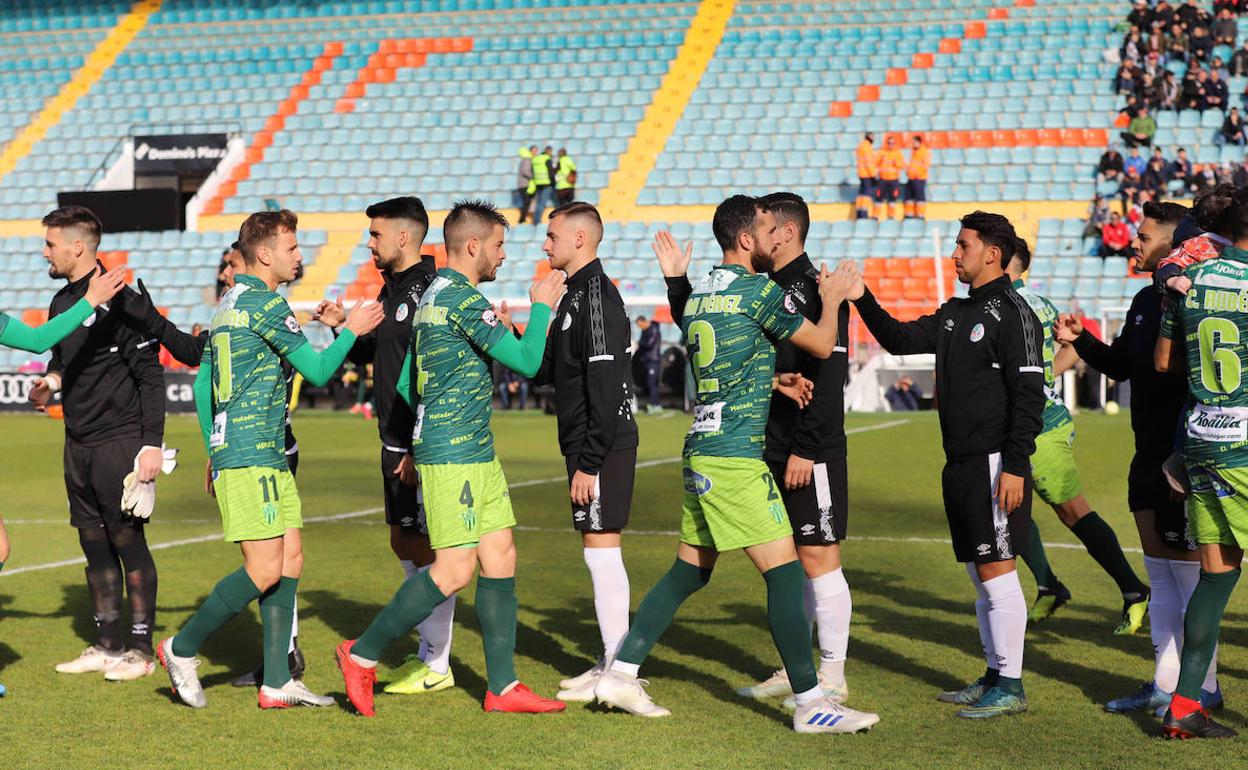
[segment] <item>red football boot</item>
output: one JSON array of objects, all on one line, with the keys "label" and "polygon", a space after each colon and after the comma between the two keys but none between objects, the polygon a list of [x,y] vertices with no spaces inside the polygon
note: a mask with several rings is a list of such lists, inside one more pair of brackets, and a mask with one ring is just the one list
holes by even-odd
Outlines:
[{"label": "red football boot", "polygon": [[503,695],[497,695],[487,689],[483,709],[487,712],[530,713],[542,713],[559,712],[565,710],[567,704],[558,700],[542,698],[521,683],[516,682],[512,688]]},{"label": "red football boot", "polygon": [[338,665],[343,675],[346,693],[349,700],[361,715],[369,717],[375,716],[374,699],[374,686],[376,682],[376,668],[366,668],[354,662],[351,657],[351,650],[355,640],[347,640],[340,643],[335,650]]}]

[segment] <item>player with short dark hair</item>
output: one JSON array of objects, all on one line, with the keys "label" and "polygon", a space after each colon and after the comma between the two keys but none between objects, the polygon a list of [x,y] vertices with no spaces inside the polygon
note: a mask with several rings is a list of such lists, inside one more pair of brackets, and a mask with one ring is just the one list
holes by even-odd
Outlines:
[{"label": "player with short dark hair", "polygon": [[639,432],[631,409],[630,326],[624,302],[596,253],[604,232],[598,209],[588,203],[572,201],[550,211],[543,249],[553,269],[567,273],[566,296],[562,299],[535,384],[553,384],[557,413],[559,446],[565,460],[569,483],[573,527],[581,534],[584,561],[590,573],[596,614],[603,651],[596,664],[582,674],[560,681],[560,701],[592,702],[594,687],[607,662],[613,658],[629,626],[630,586],[621,551],[622,530],[627,526],[631,507]]},{"label": "player with short dark hair", "polygon": [[[1042,431],[1036,438],[1036,450],[1031,459],[1031,472],[1035,491],[1080,541],[1105,572],[1114,580],[1123,598],[1122,616],[1114,634],[1132,634],[1141,627],[1148,607],[1149,589],[1138,577],[1127,560],[1114,530],[1091,508],[1083,494],[1073,453],[1075,433],[1074,420],[1056,390],[1055,372],[1066,371],[1077,357],[1074,350],[1060,347],[1055,330],[1059,316],[1057,309],[1048,299],[1034,292],[1025,285],[1022,277],[1031,265],[1030,248],[1024,239],[1018,237],[1014,255],[1006,267],[1016,293],[1027,301],[1040,323],[1043,349],[1045,400]],[[1029,614],[1029,621],[1037,622],[1046,618],[1071,599],[1070,591],[1056,576],[1049,564],[1038,527],[1033,516],[1027,546],[1020,554],[1036,579],[1038,595]]]},{"label": "player with short dark hair", "polygon": [[416,413],[411,448],[421,481],[430,543],[435,555],[431,569],[408,578],[359,639],[343,641],[335,650],[348,698],[362,716],[375,716],[373,692],[377,662],[386,647],[409,631],[470,582],[480,564],[475,604],[482,631],[487,673],[485,711],[541,713],[564,710],[565,703],[540,697],[520,682],[513,667],[518,605],[515,590],[516,554],[512,532],[515,525],[507,483],[495,453],[490,425],[493,390],[489,358],[531,378],[541,364],[550,312],[563,291],[563,272],[552,271],[530,289],[530,318],[524,337],[517,340],[507,323],[479,292],[477,284],[494,280],[505,256],[504,243],[508,222],[489,202],[457,202],[442,224],[449,262],[424,292],[416,315],[413,341],[397,387],[399,395],[408,399]]},{"label": "player with short dark hair", "polygon": [[[824,693],[811,660],[810,633],[802,597],[805,579],[794,544],[792,530],[776,482],[763,460],[766,417],[772,385],[776,342],[788,340],[821,360],[832,354],[837,336],[837,307],[857,276],[853,262],[843,262],[836,272],[821,271],[819,293],[825,311],[816,325],[788,306],[782,288],[758,272],[770,266],[772,254],[759,246],[773,238],[774,222],[758,217],[758,199],[735,195],[718,206],[712,228],[724,251],[723,262],[692,287],[692,295],[671,297],[689,346],[697,396],[694,419],[683,452],[684,493],[680,540],[674,564],[644,598],[617,655],[595,685],[596,700],[643,717],[663,717],[671,713],[653,703],[636,674],[684,601],[707,584],[720,552],[743,549],[767,582],[768,625],[794,691],[797,707],[792,723],[796,732],[849,733],[871,729],[879,717],[846,708]],[[682,281],[690,250],[682,251],[668,233],[657,234],[654,247],[666,278]]]},{"label": "player with short dark hair", "polygon": [[1200,549],[1201,574],[1184,611],[1183,642],[1178,682],[1163,718],[1162,733],[1170,738],[1230,738],[1237,732],[1211,719],[1201,693],[1218,643],[1223,614],[1240,576],[1244,550],[1248,545],[1248,454],[1243,447],[1248,437],[1248,392],[1242,374],[1248,366],[1248,353],[1243,341],[1248,335],[1248,316],[1239,300],[1248,284],[1248,189],[1217,191],[1205,205],[1218,209],[1211,219],[1211,231],[1231,242],[1217,259],[1192,264],[1183,271],[1191,286],[1183,300],[1171,302],[1165,310],[1154,358],[1158,371],[1178,371],[1186,363],[1188,391],[1194,405],[1187,418],[1182,454],[1190,485],[1187,503],[1187,531]]},{"label": "player with short dark hair", "polygon": [[861,284],[850,294],[867,326],[885,350],[895,355],[930,353],[936,354],[936,386],[946,464],[942,474],[944,504],[956,559],[963,563],[977,592],[976,612],[987,664],[984,675],[963,689],[940,694],[939,700],[963,705],[958,717],[987,718],[1020,713],[1028,708],[1021,680],[1027,606],[1015,567],[1015,557],[1027,544],[1031,499],[1030,459],[1035,451],[1035,438],[1043,428],[1044,389],[1043,340],[1036,316],[1012,287],[1004,269],[1015,252],[1017,235],[1009,221],[1001,215],[977,211],[962,217],[953,258],[959,280],[970,285],[969,298],[951,298],[935,312],[910,322],[897,322]]},{"label": "player with short dark hair", "polygon": [[[384,306],[386,317],[375,331],[356,340],[347,358],[358,366],[373,365],[374,394],[381,445],[381,470],[386,521],[390,529],[390,545],[408,578],[429,568],[433,561],[418,476],[411,453],[411,437],[416,418],[408,402],[396,391],[410,343],[420,299],[434,278],[437,270],[434,256],[422,256],[421,247],[430,226],[424,204],[418,197],[406,196],[371,204],[364,213],[370,219],[368,248],[384,282],[376,301]],[[420,637],[420,649],[391,674],[384,691],[393,694],[427,694],[455,686],[449,663],[455,602],[452,596],[416,627]],[[346,319],[341,301],[325,301],[316,309],[319,320],[337,330]]]},{"label": "player with short dark hair", "polygon": [[[155,344],[130,330],[102,303],[82,318],[82,297],[96,293],[94,276],[104,271],[96,256],[102,230],[98,217],[85,207],[67,206],[49,213],[42,221],[46,229],[44,254],[51,276],[68,282],[53,298],[48,313],[53,322],[68,312],[80,321],[73,331],[54,345],[46,374],[36,382],[28,397],[38,410],[45,410],[54,392],[61,391],[65,422],[64,470],[71,525],[76,528],[87,564],[85,572],[97,629],[95,641],[74,660],[56,665],[59,673],[104,673],[106,678],[119,681],[138,679],[153,672],[152,641],[156,607],[157,571],[145,538],[145,519],[122,506],[128,475],[133,472],[132,483],[153,483],[164,463],[163,446],[165,403],[164,379]],[[121,602],[123,585],[129,601],[131,621],[128,646],[121,638]]]},{"label": "player with short dark hair", "polygon": [[156,650],[177,695],[188,705],[200,709],[207,704],[197,673],[199,650],[205,640],[258,598],[264,645],[263,683],[257,695],[260,708],[332,705],[333,699],[316,695],[291,675],[288,659],[297,583],[303,569],[301,503],[282,445],[288,403],[279,361],[285,357],[312,385],[321,386],[333,376],[357,336],[370,332],[381,321],[381,306],[373,304],[352,309],[345,332],[325,352],[314,352],[285,299],[275,292],[280,284],[295,279],[302,258],[297,241],[297,216],[285,210],[253,214],[241,226],[239,242],[248,270],[222,298],[214,312],[209,339],[194,385],[199,422],[215,476],[214,486],[226,541],[239,543],[245,565],[219,581],[208,598],[177,634],[164,640]]}]

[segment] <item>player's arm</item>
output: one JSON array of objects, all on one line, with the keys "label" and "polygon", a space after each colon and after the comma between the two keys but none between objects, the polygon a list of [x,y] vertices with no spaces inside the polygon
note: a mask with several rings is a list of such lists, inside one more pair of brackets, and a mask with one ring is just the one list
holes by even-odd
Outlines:
[{"label": "player's arm", "polygon": [[545,345],[541,362],[537,371],[531,379],[532,385],[546,385],[553,384],[553,380],[555,345],[555,336],[548,334]]},{"label": "player's arm", "polygon": [[1074,366],[1079,359],[1078,353],[1071,346],[1059,346],[1054,358],[1053,365],[1054,376],[1059,377]]},{"label": "player's arm", "polygon": [[205,351],[199,366],[192,388],[198,423],[200,428],[205,448],[211,456],[210,437],[213,418],[212,401],[212,373],[214,361],[212,349],[210,345]]},{"label": "player's arm", "polygon": [[285,358],[304,379],[317,388],[327,383],[343,362],[357,338],[372,331],[381,323],[384,312],[380,303],[357,303],[349,313],[342,332],[329,347],[319,352],[314,350],[301,330],[288,305],[283,301],[261,318],[256,330],[277,353]]},{"label": "player's arm", "polygon": [[1176,344],[1176,340],[1182,340],[1182,326],[1181,303],[1173,300],[1168,306],[1164,312],[1154,353],[1154,363],[1156,370],[1160,372],[1181,371],[1183,367],[1183,347],[1181,343]]},{"label": "player's arm", "polygon": [[939,312],[923,316],[913,321],[905,322],[898,321],[879,305],[872,293],[863,285],[857,298],[858,288],[849,295],[867,328],[885,350],[895,355],[935,353]]},{"label": "player's arm", "polygon": [[[479,318],[471,318],[460,327],[478,347],[493,359],[510,369],[526,377],[532,377],[540,366],[545,353],[547,332],[552,307],[557,304],[563,293],[566,276],[562,271],[552,271],[533,284],[530,290],[531,307],[529,321],[523,336],[519,340],[504,325],[497,321],[491,327]],[[466,312],[475,315],[476,304]]]},{"label": "player's arm", "polygon": [[[1059,341],[1063,343],[1063,350],[1072,350],[1090,366],[1116,381],[1127,381],[1130,376],[1130,363],[1125,335],[1126,329],[1116,337],[1111,344],[1106,344],[1085,330],[1080,319],[1070,314],[1061,314],[1058,319],[1057,332]],[[1128,314],[1129,319],[1139,314],[1134,303]],[[1059,374],[1064,370],[1057,370],[1055,361],[1055,373]]]},{"label": "player's arm", "polygon": [[[833,433],[834,427],[841,418],[835,395],[844,388],[843,371],[844,364],[835,351],[833,356],[816,362],[817,366],[814,375],[814,386],[811,401],[801,413],[792,444],[792,455],[813,465],[812,461],[817,458]],[[802,478],[795,476],[792,480],[792,486],[806,486]],[[810,481],[809,474],[802,473],[806,482]],[[844,329],[838,329],[838,336],[844,336]],[[786,483],[790,482],[789,473],[786,468]],[[794,464],[790,457],[790,467]]]},{"label": "player's arm", "polygon": [[136,474],[138,482],[149,482],[155,479],[162,467],[166,400],[164,370],[159,360],[159,346],[156,340],[136,333],[124,326],[118,326],[119,335],[116,341],[120,356],[130,371],[139,395],[140,415],[141,448],[137,457]]},{"label": "player's arm", "polygon": [[1035,450],[1035,438],[1043,428],[1042,415],[1046,399],[1044,392],[1044,370],[1042,352],[1034,342],[1043,339],[1040,322],[1027,304],[1020,300],[1016,304],[1017,313],[1005,312],[994,341],[996,358],[1000,365],[1007,392],[1007,407],[1006,438],[1002,453],[1002,472],[996,493],[999,505],[1007,511],[1013,511],[1022,503],[1026,477],[1030,472],[1030,459]]},{"label": "player's arm", "polygon": [[[330,328],[336,339],[340,335],[345,327],[347,312],[340,299],[336,300],[325,299],[319,305],[311,317]],[[376,329],[365,334],[357,335],[345,358],[360,367],[374,362],[376,351]],[[386,291],[384,286],[376,299],[377,303],[385,308],[384,302]]]},{"label": "player's arm", "polygon": [[604,300],[609,301],[613,299],[591,291],[587,311],[590,328],[602,328],[602,334],[591,333],[582,323],[577,330],[580,359],[583,363],[586,386],[587,431],[578,462],[578,470],[586,474],[597,475],[615,439],[619,414],[626,395],[625,384],[630,375],[628,364],[627,344],[620,344],[630,338],[629,321],[621,303],[610,307],[604,307]]},{"label": "player's arm", "polygon": [[792,343],[816,358],[827,359],[835,348],[838,335],[838,309],[841,302],[848,298],[855,286],[860,285],[861,279],[856,263],[850,260],[843,260],[835,272],[830,272],[822,265],[819,281],[819,292],[823,307],[819,322],[815,324],[801,317],[802,323],[790,338]]},{"label": "player's arm", "polygon": [[31,327],[16,318],[6,316],[7,323],[0,319],[0,345],[40,354],[46,352],[70,334],[94,313],[96,307],[116,295],[124,286],[124,269],[117,268],[104,274],[98,272],[90,279],[86,295],[68,310],[36,327]]},{"label": "player's arm", "polygon": [[412,380],[410,372],[413,365],[413,356],[410,344],[402,364],[396,384],[396,392],[410,407],[414,407],[411,389],[411,384]]},{"label": "player's arm", "polygon": [[143,283],[141,279],[137,283],[138,291],[121,290],[111,309],[118,311],[126,324],[143,335],[157,340],[179,362],[189,367],[198,366],[207,342],[208,334],[192,335],[182,331],[160,313]]},{"label": "player's arm", "polygon": [[685,306],[692,293],[692,286],[686,275],[691,259],[693,244],[691,240],[682,249],[669,231],[659,231],[651,244],[667,286],[667,292],[672,316],[679,325],[679,320],[683,315]]}]

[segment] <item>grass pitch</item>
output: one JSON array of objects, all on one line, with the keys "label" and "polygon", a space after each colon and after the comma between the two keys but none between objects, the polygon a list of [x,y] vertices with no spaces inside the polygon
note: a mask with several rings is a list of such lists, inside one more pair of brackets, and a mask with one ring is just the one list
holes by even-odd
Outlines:
[{"label": "grass pitch", "polygon": [[[1029,713],[988,723],[960,721],[934,695],[976,677],[983,668],[968,580],[952,556],[939,494],[940,440],[934,415],[850,415],[850,538],[843,553],[855,607],[849,657],[850,706],[879,712],[883,721],[866,736],[797,736],[778,702],[741,701],[732,691],[779,666],[766,626],[764,584],[741,553],[724,556],[710,585],[689,601],[642,671],[656,701],[674,711],[668,719],[644,720],[579,705],[554,716],[485,715],[481,710],[485,673],[471,587],[460,596],[452,660],[458,688],[429,696],[378,696],[378,718],[360,719],[342,708],[261,713],[252,691],[229,688],[228,679],[259,661],[261,629],[253,607],[212,639],[201,653],[209,708],[198,712],[175,703],[163,671],[133,683],[109,683],[94,675],[58,676],[52,666],[77,654],[93,633],[76,536],[66,523],[61,472],[61,424],[34,416],[0,417],[7,457],[0,479],[13,553],[0,577],[0,679],[10,690],[0,702],[0,762],[13,767],[514,767],[1180,767],[1240,766],[1248,760],[1244,741],[1180,744],[1161,741],[1152,718],[1107,715],[1099,703],[1132,691],[1151,674],[1151,647],[1146,631],[1127,639],[1111,635],[1121,607],[1115,588],[1046,506],[1034,506],[1056,572],[1074,593],[1074,603],[1029,630],[1025,666]],[[309,658],[308,685],[346,702],[331,651],[338,640],[359,634],[402,579],[381,517],[376,424],[341,415],[306,412],[295,417],[303,457],[298,480],[304,505],[306,567],[300,586],[300,641]],[[493,424],[517,515],[519,619],[517,667],[525,683],[552,697],[560,678],[584,670],[597,654],[599,644],[588,577],[570,519],[553,418],[535,413],[499,413]],[[180,469],[161,480],[157,511],[148,530],[160,574],[158,639],[184,623],[219,578],[241,562],[236,547],[221,541],[216,504],[201,492],[204,452],[190,417],[170,417],[167,442],[182,449]],[[681,486],[678,459],[687,416],[639,417],[642,439],[631,529],[624,540],[634,608],[674,558]],[[1125,505],[1125,478],[1132,445],[1128,416],[1080,415],[1077,451],[1087,498],[1115,529],[1142,577],[1138,540]],[[1220,653],[1227,723],[1245,731],[1247,597],[1242,588],[1229,606]],[[382,665],[394,665],[417,645],[411,638],[390,649]]]}]

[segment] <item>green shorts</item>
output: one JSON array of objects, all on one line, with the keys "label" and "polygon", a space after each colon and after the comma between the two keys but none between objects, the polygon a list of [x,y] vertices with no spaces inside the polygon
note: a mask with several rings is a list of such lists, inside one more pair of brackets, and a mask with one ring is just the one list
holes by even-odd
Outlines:
[{"label": "green shorts", "polygon": [[232,542],[266,540],[283,536],[288,528],[302,528],[301,503],[293,474],[289,471],[266,467],[248,467],[221,470],[215,474],[214,488],[223,524],[224,540]]},{"label": "green shorts", "polygon": [[1073,420],[1038,435],[1035,441],[1036,448],[1031,460],[1034,489],[1048,505],[1059,505],[1065,503],[1080,495],[1082,491],[1073,454],[1075,428]]},{"label": "green shorts", "polygon": [[1207,464],[1189,464],[1187,468],[1191,492],[1186,502],[1188,538],[1199,545],[1218,544],[1248,549],[1248,467],[1223,468]]},{"label": "green shorts", "polygon": [[714,548],[720,552],[753,546],[792,536],[792,529],[777,485],[765,462],[755,459],[694,456],[683,460],[684,495],[681,528],[681,541],[690,545]]},{"label": "green shorts", "polygon": [[483,535],[516,526],[507,483],[500,464],[496,458],[490,462],[469,464],[418,464],[431,548],[436,549],[477,545]]}]

